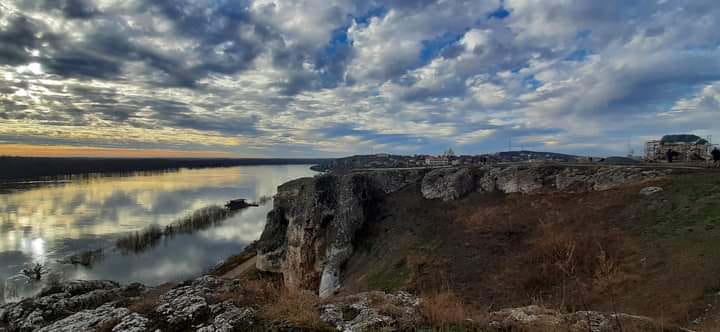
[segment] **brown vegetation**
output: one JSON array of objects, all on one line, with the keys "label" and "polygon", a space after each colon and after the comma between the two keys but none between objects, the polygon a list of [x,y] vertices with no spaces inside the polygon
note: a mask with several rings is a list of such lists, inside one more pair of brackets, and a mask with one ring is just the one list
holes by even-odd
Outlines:
[{"label": "brown vegetation", "polygon": [[179,234],[187,234],[192,233],[198,230],[206,229],[234,215],[237,211],[230,210],[216,205],[213,205],[197,210],[187,216],[164,227],[164,228],[156,224],[151,225],[140,231],[134,232],[116,240],[116,246],[124,252],[139,253],[158,244],[163,237],[170,237]]},{"label": "brown vegetation", "polygon": [[319,300],[315,293],[308,291],[302,291],[290,290],[283,288],[277,294],[273,301],[268,302],[260,307],[259,316],[265,320],[274,321],[281,321],[293,326],[315,329],[326,329],[327,325],[321,321],[317,307]]},{"label": "brown vegetation", "polygon": [[319,299],[314,292],[290,290],[284,287],[278,275],[255,271],[255,274],[249,274],[240,279],[238,288],[233,291],[217,294],[208,300],[212,303],[217,303],[229,301],[239,307],[251,306],[258,310],[258,316],[261,320],[277,326],[290,326],[315,330],[324,330],[328,326],[320,320],[318,307]]},{"label": "brown vegetation", "polygon": [[[357,241],[355,254],[347,264],[345,294],[369,289],[388,290],[404,289],[417,293],[429,293],[430,302],[450,299],[449,294],[439,298],[434,294],[455,293],[465,308],[480,308],[479,312],[532,304],[539,304],[564,311],[591,310],[627,313],[650,316],[665,322],[687,325],[717,298],[707,295],[720,289],[720,244],[715,240],[720,234],[720,209],[716,206],[720,195],[720,178],[703,174],[686,174],[653,183],[666,188],[664,192],[648,197],[637,195],[640,189],[651,184],[636,185],[605,191],[576,194],[568,193],[549,193],[538,195],[472,194],[461,200],[446,203],[423,199],[416,188],[408,188],[387,198],[379,210],[385,212],[369,223]],[[430,303],[427,316],[463,316],[454,311],[433,313]]]},{"label": "brown vegetation", "polygon": [[449,328],[455,326],[461,326],[476,323],[477,315],[470,312],[470,307],[459,297],[450,290],[445,292],[440,292],[423,297],[421,304],[421,312],[426,323],[433,327],[442,328]]}]

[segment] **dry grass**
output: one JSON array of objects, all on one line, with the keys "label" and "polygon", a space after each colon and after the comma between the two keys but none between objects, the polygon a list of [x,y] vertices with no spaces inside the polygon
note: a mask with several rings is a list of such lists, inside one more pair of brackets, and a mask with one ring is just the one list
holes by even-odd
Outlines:
[{"label": "dry grass", "polygon": [[472,321],[470,313],[467,310],[468,306],[454,293],[449,291],[432,294],[423,298],[421,304],[421,312],[427,323],[435,327],[441,328],[453,326],[459,326],[467,324]]},{"label": "dry grass", "polygon": [[230,301],[238,307],[249,306],[264,305],[278,300],[282,292],[282,285],[277,279],[255,279],[245,278],[240,283],[240,287],[231,291],[212,295],[208,300],[211,303],[217,303]]},{"label": "dry grass", "polygon": [[287,325],[315,330],[327,329],[327,325],[320,320],[319,311],[317,307],[320,301],[317,295],[309,291],[298,291],[286,289],[278,279],[263,277],[249,277],[241,280],[240,287],[233,291],[215,295],[208,299],[210,303],[217,303],[229,301],[238,306],[253,306],[258,308],[258,315],[261,320],[281,325]]},{"label": "dry grass", "polygon": [[158,244],[163,235],[163,232],[160,226],[153,224],[140,231],[129,234],[121,238],[116,241],[116,246],[124,252],[129,252],[138,253],[148,248],[153,247]]},{"label": "dry grass", "polygon": [[285,322],[293,326],[314,329],[323,329],[328,326],[321,321],[317,307],[319,299],[314,293],[307,291],[299,291],[283,289],[277,293],[274,301],[271,301],[261,306],[259,312],[259,316],[269,321],[278,321]]}]

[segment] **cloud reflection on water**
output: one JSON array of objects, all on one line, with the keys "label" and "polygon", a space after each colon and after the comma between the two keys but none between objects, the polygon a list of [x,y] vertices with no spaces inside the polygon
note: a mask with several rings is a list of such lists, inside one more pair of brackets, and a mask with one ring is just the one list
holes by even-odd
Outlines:
[{"label": "cloud reflection on water", "polygon": [[[241,198],[256,200],[263,196],[273,195],[278,185],[288,180],[313,174],[306,166],[253,166],[244,167],[186,170],[175,172],[116,177],[96,177],[37,187],[7,190],[0,194],[0,277],[6,278],[19,270],[21,264],[54,260],[84,250],[111,245],[119,234],[139,230],[150,224],[166,225],[200,208],[214,204],[222,204],[230,199]],[[66,277],[86,279],[113,279],[124,282],[138,281],[153,284],[190,277],[201,272],[225,257],[233,254],[258,237],[264,225],[266,213],[272,208],[270,204],[240,212],[218,226],[190,235],[178,235],[168,239],[153,249],[138,255],[123,256],[118,253],[111,253],[91,269],[77,267],[66,271]]]}]

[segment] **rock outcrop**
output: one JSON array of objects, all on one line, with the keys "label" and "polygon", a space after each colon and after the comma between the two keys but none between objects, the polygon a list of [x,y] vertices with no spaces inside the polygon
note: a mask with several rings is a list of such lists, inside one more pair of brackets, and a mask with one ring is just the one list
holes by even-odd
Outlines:
[{"label": "rock outcrop", "polygon": [[229,301],[212,304],[212,299],[219,298],[240,288],[238,280],[226,280],[210,276],[203,276],[174,287],[162,294],[155,300],[150,301],[151,307],[143,314],[130,310],[128,304],[141,299],[154,289],[138,284],[123,286],[107,281],[76,281],[58,284],[42,291],[38,296],[21,301],[0,306],[0,331],[65,331],[69,332],[86,331],[108,331],[139,332],[160,330],[165,331],[184,331],[189,329],[207,332],[252,330],[256,325],[255,309],[247,307],[238,307]]},{"label": "rock outcrop", "polygon": [[646,187],[640,190],[639,194],[643,196],[650,196],[663,191],[663,188],[654,186],[650,186],[652,187]]},{"label": "rock outcrop", "polygon": [[[101,287],[102,282],[75,282],[59,286],[65,289],[83,289],[73,293],[67,292],[42,295],[19,302],[0,306],[0,331],[78,332],[83,331],[141,332],[160,331],[195,331],[206,332],[279,330],[299,331],[308,329],[291,326],[280,317],[269,318],[259,315],[255,307],[239,307],[232,299],[211,304],[217,299],[227,298],[233,292],[242,292],[243,286],[239,280],[228,280],[204,276],[179,285],[160,295],[157,301],[151,301],[150,313],[141,314],[126,307],[134,299],[140,299],[151,289],[139,285],[123,286],[107,289],[108,283]],[[304,308],[316,313],[322,322],[339,331],[353,332],[370,331],[398,331],[422,329],[431,330],[420,298],[407,292],[388,293],[373,291],[332,298],[324,301],[320,305]],[[650,318],[619,313],[615,314],[591,311],[564,313],[538,306],[516,307],[488,313],[482,321],[467,320],[455,323],[467,330],[496,331],[549,331],[606,332],[623,330],[646,331],[689,332],[684,329],[666,325],[662,326]],[[93,307],[75,311],[71,309],[55,311],[52,301],[60,295],[71,302],[81,302],[75,298],[100,289],[113,291],[118,295],[112,300]]]},{"label": "rock outcrop", "polygon": [[630,315],[621,313],[615,314],[592,311],[579,311],[565,314],[558,311],[535,305],[523,307],[505,309],[490,313],[488,319],[487,327],[501,331],[536,331],[607,332],[628,330],[635,331],[691,332],[689,330],[671,326],[663,326],[650,318],[642,316]]},{"label": "rock outcrop", "polygon": [[421,194],[427,199],[440,199],[447,201],[459,199],[473,191],[531,194],[552,191],[580,192],[611,189],[628,183],[642,181],[667,175],[667,172],[639,167],[615,166],[577,167],[549,165],[525,165],[521,166],[502,166],[481,168],[451,167],[428,170],[417,169],[368,171],[345,174],[327,174],[313,178],[305,178],[292,181],[280,186],[275,197],[273,210],[269,213],[265,229],[258,243],[256,267],[261,270],[282,273],[287,287],[316,291],[324,298],[334,293],[340,286],[342,267],[353,253],[353,241],[358,230],[377,212],[372,209],[383,196],[397,191],[410,185],[419,186]]},{"label": "rock outcrop", "polygon": [[505,193],[519,193],[528,194],[546,191],[581,192],[607,190],[631,183],[644,181],[668,175],[672,170],[668,169],[664,170],[649,169],[641,167],[619,166],[581,167],[567,167],[544,165],[536,166],[515,166],[490,168],[477,180],[477,190],[483,192],[499,191]]},{"label": "rock outcrop", "polygon": [[[140,294],[146,291],[145,286],[134,284],[122,287],[113,281],[74,281],[55,285],[46,288],[36,297],[27,299],[0,307],[0,324],[6,324],[10,326],[10,331],[35,331],[59,319],[64,317],[77,315],[77,319],[88,325],[77,325],[72,318],[57,322],[58,325],[53,325],[53,330],[73,330],[78,331],[83,330],[83,326],[93,326],[108,320],[114,320],[124,317],[128,312],[115,310],[112,306],[104,307],[96,312],[92,311],[108,303]],[[86,317],[96,316],[102,318],[86,323]]]},{"label": "rock outcrop", "polygon": [[439,198],[445,201],[455,200],[464,196],[468,193],[474,190],[475,185],[473,177],[469,168],[441,168],[430,171],[423,177],[421,185],[421,192],[424,198],[431,199]]},{"label": "rock outcrop", "polygon": [[71,332],[110,329],[115,332],[146,331],[149,329],[149,320],[125,308],[118,308],[111,304],[106,304],[94,309],[81,311],[55,322],[38,330],[38,332]]},{"label": "rock outcrop", "polygon": [[346,332],[407,330],[409,327],[416,326],[421,320],[420,307],[420,299],[406,292],[399,292],[391,294],[380,292],[367,292],[335,299],[330,303],[322,305],[320,309],[321,315],[321,320],[333,326],[338,330]]},{"label": "rock outcrop", "polygon": [[332,294],[340,285],[340,269],[353,252],[353,241],[357,232],[374,212],[375,202],[385,194],[391,193],[420,180],[423,172],[415,170],[406,172],[392,171],[378,171],[340,175],[325,175],[312,178],[304,178],[292,181],[280,186],[274,200],[274,209],[269,213],[264,232],[258,242],[257,268],[261,270],[282,273],[286,285],[292,288],[316,290],[324,297]]},{"label": "rock outcrop", "polygon": [[472,191],[532,194],[549,191],[582,192],[611,189],[632,182],[637,182],[668,175],[671,170],[657,170],[638,167],[618,166],[570,167],[547,165],[515,165],[511,166],[499,166],[478,168],[474,170],[466,167],[452,167],[436,169],[427,173],[422,180],[421,191],[424,197],[428,199],[441,199],[445,202],[461,198]]}]

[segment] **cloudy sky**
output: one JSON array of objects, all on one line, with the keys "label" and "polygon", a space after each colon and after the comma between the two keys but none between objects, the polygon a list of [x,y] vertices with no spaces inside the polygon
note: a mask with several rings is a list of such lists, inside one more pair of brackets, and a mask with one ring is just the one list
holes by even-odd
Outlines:
[{"label": "cloudy sky", "polygon": [[489,0],[485,1],[415,0],[235,0],[0,0],[0,154],[133,154],[252,156],[280,157],[331,156],[373,152],[438,153],[449,146],[462,153],[481,153],[520,148],[601,155],[627,153],[629,145],[641,154],[643,141],[670,132],[720,136],[720,3],[716,0]]}]

